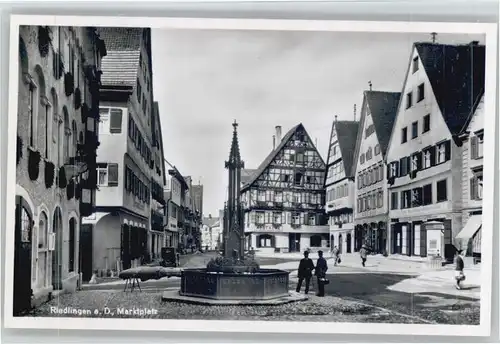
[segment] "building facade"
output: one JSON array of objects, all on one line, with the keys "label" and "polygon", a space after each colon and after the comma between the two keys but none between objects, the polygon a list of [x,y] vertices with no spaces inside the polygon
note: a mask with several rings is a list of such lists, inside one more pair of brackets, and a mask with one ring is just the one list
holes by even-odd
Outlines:
[{"label": "building facade", "polygon": [[166,240],[165,226],[166,224],[166,203],[164,195],[164,189],[166,181],[164,163],[163,144],[158,102],[154,102],[153,105],[151,132],[152,130],[152,151],[151,164],[154,164],[154,168],[151,172],[151,203],[150,230],[149,239],[151,256],[152,260],[161,258],[161,248],[165,246]]},{"label": "building facade", "polygon": [[14,315],[18,315],[60,293],[75,291],[80,280],[81,266],[79,256],[82,250],[80,239],[80,218],[93,212],[95,197],[96,152],[98,140],[95,124],[99,116],[99,93],[101,58],[106,55],[106,47],[94,27],[67,27],[21,26],[19,32],[18,105],[16,175],[16,196],[15,209],[10,209],[15,216],[14,293]]},{"label": "building facade", "polygon": [[328,247],[329,229],[323,209],[324,200],[325,164],[303,125],[299,124],[291,128],[281,139],[281,126],[276,127],[275,146],[271,152],[261,164],[258,169],[245,178],[247,182],[241,187],[241,195],[245,216],[246,249],[255,248],[259,250],[291,252],[311,248]]},{"label": "building facade", "polygon": [[99,136],[101,144],[98,150],[98,169],[97,173],[99,189],[96,196],[96,212],[82,221],[91,247],[85,254],[86,265],[102,274],[106,274],[139,265],[151,258],[149,245],[151,208],[151,181],[155,168],[153,155],[152,128],[153,107],[151,76],[151,42],[150,29],[136,28],[100,28],[100,33],[108,48],[108,54],[103,60],[100,111]]},{"label": "building facade", "polygon": [[332,127],[326,168],[325,195],[325,212],[328,217],[330,236],[330,248],[337,247],[341,253],[349,253],[354,252],[354,223],[353,219],[354,199],[354,184],[353,159],[357,135],[358,134],[359,122],[353,121],[340,121],[334,120]]},{"label": "building facade", "polygon": [[357,251],[365,244],[377,253],[386,253],[388,243],[388,199],[385,161],[388,144],[400,99],[400,93],[375,91],[364,91],[360,122],[360,126],[357,137],[356,150],[353,166],[355,176],[355,210],[354,214],[355,230],[354,250]]},{"label": "building facade", "polygon": [[463,200],[462,221],[462,229],[456,237],[459,241],[460,249],[466,250],[466,254],[474,257],[480,259],[481,255],[482,206],[483,188],[483,168],[484,122],[484,94],[478,105],[465,130],[461,135],[462,145],[462,196]]},{"label": "building facade", "polygon": [[185,201],[185,197],[188,186],[185,180],[175,166],[168,170],[169,175],[167,179],[165,196],[167,213],[166,216],[167,220],[166,227],[167,230],[166,235],[166,240],[165,247],[174,247],[180,250],[184,247],[182,239],[184,235],[184,216],[183,205]]},{"label": "building facade", "polygon": [[434,43],[415,43],[409,62],[401,99],[387,154],[390,206],[389,215],[391,224],[390,235],[390,253],[417,256],[438,255],[451,261],[458,244],[456,238],[463,225],[462,211],[463,205],[463,146],[459,137],[471,115],[475,112],[484,91],[485,65],[485,47],[475,42],[463,45],[446,45]]},{"label": "building facade", "polygon": [[208,251],[213,251],[221,249],[220,244],[221,244],[220,237],[222,233],[222,227],[220,217],[212,217],[210,213],[208,217],[204,217],[202,221],[201,242],[201,246],[203,250]]}]

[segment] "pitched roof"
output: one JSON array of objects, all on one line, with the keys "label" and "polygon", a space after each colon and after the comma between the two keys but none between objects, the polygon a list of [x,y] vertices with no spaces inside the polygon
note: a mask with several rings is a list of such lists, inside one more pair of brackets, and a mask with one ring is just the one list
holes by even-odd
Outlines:
[{"label": "pitched roof", "polygon": [[[401,94],[400,92],[367,91],[365,91],[364,94],[374,124],[375,130],[382,154],[382,156],[385,156],[394,124],[396,117]],[[359,135],[363,135],[361,131]]]},{"label": "pitched roof", "polygon": [[344,166],[345,173],[347,178],[354,176],[354,172],[352,169],[357,135],[359,126],[359,122],[355,121],[335,121],[335,128],[337,135],[338,140]]},{"label": "pitched roof", "polygon": [[484,92],[485,72],[485,46],[476,44],[452,45],[429,43],[414,43],[429,80],[438,105],[445,121],[452,135],[458,135],[463,128],[470,116],[475,110]]},{"label": "pitched roof", "polygon": [[108,55],[102,58],[101,66],[102,70],[101,83],[104,86],[129,86],[134,87],[136,83],[137,74],[139,67],[139,59],[141,46],[142,28],[131,28],[115,27],[107,28],[99,28],[99,34],[101,38],[105,43]]},{"label": "pitched roof", "polygon": [[[300,123],[293,127],[284,135],[282,139],[276,147],[276,148],[272,150],[269,154],[263,161],[251,176],[245,185],[242,186],[241,191],[247,188],[258,179],[258,178],[264,171],[277,155],[283,148],[296,131],[300,128],[308,135],[302,123]],[[322,160],[321,156],[320,157]]]},{"label": "pitched roof", "polygon": [[253,175],[257,170],[255,169],[242,169],[241,172],[241,184],[245,184],[251,179]]}]

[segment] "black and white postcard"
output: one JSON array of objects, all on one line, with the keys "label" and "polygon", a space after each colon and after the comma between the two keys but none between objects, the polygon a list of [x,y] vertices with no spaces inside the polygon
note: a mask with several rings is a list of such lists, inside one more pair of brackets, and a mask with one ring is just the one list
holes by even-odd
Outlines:
[{"label": "black and white postcard", "polygon": [[11,16],[6,255],[5,314],[7,328],[104,329],[210,331],[456,335],[490,335],[492,273],[497,29],[495,24],[459,23],[367,22],[59,16]]}]

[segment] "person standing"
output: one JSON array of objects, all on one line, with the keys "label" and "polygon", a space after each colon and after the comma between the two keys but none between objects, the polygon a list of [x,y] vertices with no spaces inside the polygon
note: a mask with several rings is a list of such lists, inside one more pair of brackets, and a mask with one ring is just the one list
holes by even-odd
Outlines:
[{"label": "person standing", "polygon": [[321,251],[318,251],[318,258],[317,263],[315,269],[315,274],[317,278],[318,290],[317,294],[316,295],[320,297],[323,297],[325,293],[324,288],[324,280],[326,277],[326,272],[328,268],[326,260],[323,256],[323,251],[319,250]]},{"label": "person standing", "polygon": [[340,251],[337,246],[335,246],[332,252],[334,260],[334,266],[335,266],[339,263],[340,257]]},{"label": "person standing", "polygon": [[464,269],[464,263],[462,255],[460,251],[456,251],[455,262],[455,271],[456,289],[460,291],[461,287],[460,283],[465,280],[465,275],[463,271]]},{"label": "person standing", "polygon": [[365,267],[365,265],[367,258],[367,253],[368,255],[367,249],[365,245],[364,244],[360,250],[360,255],[362,263],[362,266]]},{"label": "person standing", "polygon": [[309,258],[309,252],[305,250],[304,254],[304,258],[300,261],[298,269],[298,282],[296,290],[297,293],[300,293],[300,290],[303,282],[305,279],[305,294],[308,294],[309,290],[310,283],[312,275],[312,271],[315,269],[312,259]]}]

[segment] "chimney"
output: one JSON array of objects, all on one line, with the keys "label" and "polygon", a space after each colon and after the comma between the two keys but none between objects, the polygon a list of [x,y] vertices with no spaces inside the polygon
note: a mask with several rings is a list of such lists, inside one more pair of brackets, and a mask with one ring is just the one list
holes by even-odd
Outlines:
[{"label": "chimney", "polygon": [[281,141],[282,137],[281,136],[281,128],[282,130],[281,126],[277,126],[275,127],[276,133],[276,143],[279,145]]},{"label": "chimney", "polygon": [[272,138],[273,138],[273,151],[275,149],[276,145],[276,138],[274,134]]}]

